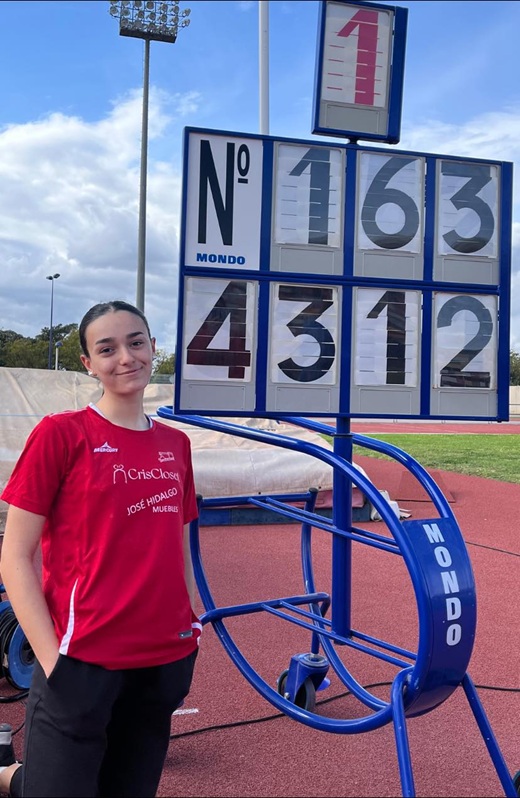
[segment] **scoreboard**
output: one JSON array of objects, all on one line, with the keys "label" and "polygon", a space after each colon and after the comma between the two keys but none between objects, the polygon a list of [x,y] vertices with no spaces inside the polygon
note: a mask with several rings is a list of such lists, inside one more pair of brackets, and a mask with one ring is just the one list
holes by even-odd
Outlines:
[{"label": "scoreboard", "polygon": [[509,344],[512,169],[511,163],[316,141],[297,140],[187,127],[184,136],[184,168],[179,283],[178,348],[174,399],[175,413],[238,416],[283,415],[401,417],[507,420],[509,403]]},{"label": "scoreboard", "polygon": [[[176,414],[259,416],[309,415],[316,416],[507,420],[509,416],[509,342],[512,206],[512,163],[396,150],[385,145],[399,142],[407,9],[365,1],[321,0],[314,101],[314,133],[348,139],[342,144],[197,128],[185,128],[179,283],[178,336],[174,405]],[[359,138],[376,144],[360,146]]]}]

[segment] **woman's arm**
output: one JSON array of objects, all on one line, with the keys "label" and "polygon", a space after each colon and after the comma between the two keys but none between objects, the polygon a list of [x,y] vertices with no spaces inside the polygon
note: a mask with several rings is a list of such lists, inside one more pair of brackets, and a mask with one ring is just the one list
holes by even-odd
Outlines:
[{"label": "woman's arm", "polygon": [[195,613],[195,598],[196,586],[192,561],[190,545],[190,524],[184,524],[183,543],[184,567],[186,585],[190,599],[191,606],[194,613]]},{"label": "woman's arm", "polygon": [[49,611],[42,590],[40,577],[35,564],[35,556],[40,541],[45,518],[12,505],[9,505],[1,553],[0,569],[2,580],[15,615],[37,659],[48,677],[55,665],[59,654],[59,645]]}]

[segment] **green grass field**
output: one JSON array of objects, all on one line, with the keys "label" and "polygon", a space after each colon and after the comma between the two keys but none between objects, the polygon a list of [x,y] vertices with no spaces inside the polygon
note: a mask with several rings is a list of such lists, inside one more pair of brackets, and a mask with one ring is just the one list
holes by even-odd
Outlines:
[{"label": "green grass field", "polygon": [[[424,467],[430,469],[438,469],[515,483],[520,483],[520,436],[505,434],[391,434],[366,436],[390,443],[402,449],[416,459]],[[354,455],[366,455],[383,459],[390,459],[357,445],[354,449]]]}]

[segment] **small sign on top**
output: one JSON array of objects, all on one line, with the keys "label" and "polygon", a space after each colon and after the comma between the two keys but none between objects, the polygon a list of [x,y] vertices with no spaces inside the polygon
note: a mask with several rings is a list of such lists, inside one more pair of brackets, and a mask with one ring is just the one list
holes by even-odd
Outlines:
[{"label": "small sign on top", "polygon": [[321,7],[318,34],[318,47],[314,104],[313,133],[335,136],[346,136],[353,140],[364,139],[395,144],[399,142],[400,132],[407,18],[408,9],[368,2],[347,2],[343,0],[323,1]]}]

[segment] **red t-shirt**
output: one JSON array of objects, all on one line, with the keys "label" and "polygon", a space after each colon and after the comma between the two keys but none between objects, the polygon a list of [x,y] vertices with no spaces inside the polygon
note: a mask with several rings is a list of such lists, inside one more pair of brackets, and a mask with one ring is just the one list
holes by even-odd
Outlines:
[{"label": "red t-shirt", "polygon": [[183,526],[198,516],[192,468],[190,439],[184,432],[154,421],[148,431],[134,431],[112,424],[91,407],[46,416],[31,433],[1,497],[7,503],[46,517],[42,535],[42,569],[43,589],[60,644],[60,653],[111,669],[149,667],[177,660],[196,649],[200,626],[192,612],[184,577]]}]

